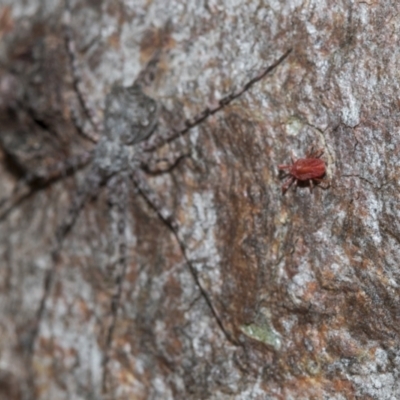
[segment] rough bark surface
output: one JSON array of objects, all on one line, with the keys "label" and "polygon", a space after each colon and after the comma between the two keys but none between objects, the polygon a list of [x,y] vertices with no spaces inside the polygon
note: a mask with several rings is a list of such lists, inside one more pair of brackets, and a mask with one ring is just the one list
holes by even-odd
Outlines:
[{"label": "rough bark surface", "polygon": [[[122,300],[105,364],[111,299],[115,291],[116,219],[105,188],[83,210],[64,243],[33,353],[29,351],[27,334],[33,325],[42,294],[45,271],[53,266],[50,252],[56,230],[88,169],[81,170],[42,188],[35,188],[0,221],[0,399],[400,399],[400,276],[399,137],[400,3],[396,1],[304,0],[84,0],[73,3],[72,26],[84,75],[84,84],[100,111],[112,84],[130,85],[151,56],[160,49],[161,58],[149,93],[163,108],[160,130],[191,116],[248,81],[255,73],[271,64],[289,48],[294,49],[288,58],[273,72],[216,115],[210,117],[179,140],[157,151],[161,155],[181,145],[191,153],[170,171],[147,179],[180,224],[179,237],[185,247],[185,255],[174,235],[137,192],[131,189],[127,219],[128,268],[122,287]],[[0,135],[6,144],[0,155],[0,198],[6,198],[25,174],[94,146],[78,135],[71,118],[71,102],[75,96],[62,28],[63,2],[56,0],[0,0]],[[312,144],[323,149],[331,188],[309,190],[306,184],[282,196],[277,164],[288,164],[292,150],[300,158]],[[187,263],[193,267],[207,296],[200,290]]]}]

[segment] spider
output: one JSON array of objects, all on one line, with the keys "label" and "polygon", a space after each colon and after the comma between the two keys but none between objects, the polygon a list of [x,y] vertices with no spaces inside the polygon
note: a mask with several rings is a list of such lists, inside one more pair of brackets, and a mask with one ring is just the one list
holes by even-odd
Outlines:
[{"label": "spider", "polygon": [[312,147],[311,150],[307,153],[305,158],[295,159],[293,155],[291,156],[292,164],[286,165],[278,165],[278,170],[287,171],[288,179],[282,184],[282,193],[284,194],[295,181],[295,186],[296,188],[299,182],[309,182],[310,191],[312,191],[314,185],[313,181],[319,183],[323,181],[323,178],[326,172],[325,162],[319,158],[324,154],[324,149],[319,149],[314,152]]},{"label": "spider", "polygon": [[[22,182],[18,184],[14,194],[1,205],[0,218],[5,215],[32,190],[32,184],[40,180],[41,184],[51,182],[88,165],[88,172],[73,198],[72,204],[56,231],[51,253],[52,264],[45,273],[43,292],[28,343],[32,354],[41,324],[46,310],[46,304],[55,276],[63,243],[85,205],[105,185],[109,191],[111,204],[115,206],[118,212],[119,253],[115,293],[111,305],[112,320],[109,326],[106,339],[108,348],[111,344],[121,296],[122,287],[127,267],[127,240],[125,236],[125,225],[129,195],[129,188],[133,185],[173,233],[178,241],[197,286],[225,335],[232,340],[224,328],[220,318],[207,293],[203,288],[195,271],[185,254],[185,248],[178,235],[179,224],[166,209],[159,197],[150,187],[147,182],[146,173],[151,172],[166,173],[185,155],[169,153],[166,168],[160,168],[153,156],[155,150],[188,132],[192,128],[219,111],[248,90],[257,82],[269,74],[289,56],[291,49],[287,51],[271,65],[261,71],[238,90],[220,99],[216,105],[208,107],[200,113],[169,132],[162,134],[157,133],[158,103],[142,91],[143,87],[153,73],[159,56],[155,55],[130,87],[114,86],[106,97],[105,104],[104,121],[99,119],[83,84],[82,73],[70,24],[72,11],[68,0],[65,9],[65,39],[71,67],[71,74],[82,111],[70,110],[77,129],[94,144],[92,149],[53,165],[42,169],[39,173],[27,174]],[[102,364],[105,372],[108,355]],[[85,115],[86,121],[82,121],[81,113]]]}]

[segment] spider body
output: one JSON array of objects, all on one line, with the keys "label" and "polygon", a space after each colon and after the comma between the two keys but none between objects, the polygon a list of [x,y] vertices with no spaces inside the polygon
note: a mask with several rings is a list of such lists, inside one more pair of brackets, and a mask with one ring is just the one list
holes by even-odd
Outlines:
[{"label": "spider body", "polygon": [[107,96],[106,101],[104,124],[104,134],[100,139],[94,153],[94,164],[105,177],[112,175],[121,171],[136,168],[140,157],[135,148],[135,144],[144,140],[152,134],[155,129],[157,122],[157,113],[158,109],[156,101],[143,93],[139,85],[135,84],[129,87],[125,87],[115,86]]},{"label": "spider body", "polygon": [[291,185],[295,182],[297,187],[299,181],[302,182],[309,182],[311,192],[314,180],[318,183],[321,182],[326,172],[326,166],[324,161],[319,158],[323,155],[323,150],[317,150],[319,151],[309,153],[305,158],[295,160],[292,155],[292,164],[286,165],[279,165],[278,169],[286,172],[289,176],[282,186],[282,190],[283,194],[288,190]]},{"label": "spider body", "polygon": [[114,86],[106,98],[104,129],[104,134],[109,140],[118,141],[126,145],[133,145],[146,139],[155,129],[157,122],[157,102],[142,92],[140,85],[136,83],[129,87]]},{"label": "spider body", "polygon": [[[114,86],[106,98],[103,118],[99,118],[90,96],[84,84],[83,74],[71,27],[72,13],[70,1],[66,0],[65,15],[65,32],[66,46],[70,61],[71,74],[76,96],[75,103],[70,107],[71,116],[77,131],[85,138],[93,143],[92,149],[57,161],[53,164],[45,164],[40,170],[29,168],[27,174],[17,186],[12,195],[4,200],[0,198],[0,220],[6,216],[10,210],[29,194],[39,175],[42,186],[49,185],[54,181],[87,166],[83,180],[73,195],[70,207],[62,218],[56,230],[51,250],[51,262],[45,273],[41,298],[30,329],[26,336],[30,356],[32,360],[41,325],[45,319],[48,299],[54,284],[64,240],[73,227],[85,205],[105,187],[108,193],[109,208],[116,211],[114,234],[110,241],[117,244],[118,260],[112,267],[112,273],[115,278],[115,292],[112,297],[109,311],[111,317],[106,328],[105,355],[102,365],[103,371],[103,389],[107,380],[109,352],[112,346],[114,329],[116,325],[125,275],[128,268],[127,238],[125,227],[129,211],[129,200],[132,195],[140,194],[175,236],[181,247],[196,285],[207,303],[218,324],[229,340],[231,336],[226,331],[217,311],[197,275],[196,271],[186,256],[184,246],[178,234],[180,225],[164,204],[162,196],[151,188],[147,179],[147,174],[158,174],[168,172],[182,156],[182,152],[169,152],[165,159],[157,159],[157,149],[165,144],[181,137],[191,129],[222,109],[239,97],[276,68],[289,56],[291,48],[271,65],[264,69],[237,90],[227,95],[192,118],[165,132],[157,132],[158,118],[158,103],[141,91],[151,80],[158,58],[154,57],[141,72],[131,87]],[[10,133],[5,140],[0,140],[0,145],[18,158],[19,153]],[[159,161],[167,162],[165,168],[160,167]]]}]

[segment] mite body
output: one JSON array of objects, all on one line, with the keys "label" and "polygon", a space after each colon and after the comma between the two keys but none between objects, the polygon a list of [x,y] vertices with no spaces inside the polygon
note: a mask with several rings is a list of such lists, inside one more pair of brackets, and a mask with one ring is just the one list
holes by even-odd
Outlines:
[{"label": "mite body", "polygon": [[316,150],[318,151],[308,153],[305,158],[295,160],[292,155],[292,164],[288,165],[278,165],[278,169],[286,172],[289,177],[282,185],[282,192],[285,193],[295,181],[296,187],[299,181],[306,182],[308,181],[310,186],[310,192],[314,185],[314,181],[318,183],[322,181],[326,171],[326,166],[324,161],[320,159],[324,151],[323,149]]}]

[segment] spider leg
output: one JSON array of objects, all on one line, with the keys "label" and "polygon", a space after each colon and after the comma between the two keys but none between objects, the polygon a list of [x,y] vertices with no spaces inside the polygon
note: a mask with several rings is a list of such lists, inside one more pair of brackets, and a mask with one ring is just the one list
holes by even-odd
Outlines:
[{"label": "spider leg", "polygon": [[[71,64],[71,70],[75,88],[80,102],[94,129],[91,130],[84,128],[84,125],[80,124],[81,130],[87,138],[95,142],[99,140],[99,135],[102,131],[102,124],[94,106],[91,101],[89,96],[85,88],[82,77],[83,76],[81,67],[78,60],[76,46],[71,27],[72,13],[70,0],[65,0],[64,19],[64,26],[66,45]],[[73,112],[73,118],[76,119],[77,114]]]},{"label": "spider leg", "polygon": [[153,190],[149,186],[146,180],[145,174],[140,170],[137,169],[132,172],[131,178],[141,194],[150,206],[158,215],[170,230],[175,237],[181,249],[184,258],[189,268],[191,274],[199,290],[222,332],[228,341],[236,345],[236,341],[226,329],[218,312],[214,306],[211,298],[203,286],[196,270],[187,255],[185,246],[178,233],[179,225],[178,221],[174,220],[169,212],[161,205],[161,201]]},{"label": "spider leg", "polygon": [[73,226],[76,220],[87,201],[89,197],[94,196],[97,192],[100,186],[101,180],[100,176],[94,169],[87,177],[83,185],[79,188],[75,198],[72,203],[67,214],[62,222],[58,227],[56,231],[55,238],[51,254],[51,265],[45,273],[43,288],[43,292],[32,329],[27,339],[28,348],[30,354],[33,354],[35,344],[39,330],[40,325],[44,315],[47,301],[57,269],[59,258],[65,238]]},{"label": "spider leg", "polygon": [[198,125],[210,116],[221,110],[251,88],[254,84],[262,79],[274,70],[288,57],[292,50],[293,49],[289,49],[277,60],[271,65],[264,69],[236,91],[235,91],[220,99],[216,105],[212,105],[208,107],[194,117],[183,122],[182,125],[162,135],[152,137],[148,140],[140,145],[141,150],[150,151],[162,146],[164,144],[186,133],[195,126]]},{"label": "spider leg", "polygon": [[93,154],[87,151],[77,155],[73,156],[49,166],[42,168],[34,173],[28,173],[16,186],[12,193],[8,198],[0,200],[0,221],[17,205],[31,194],[34,190],[33,185],[40,187],[44,187],[57,180],[67,175],[84,167],[91,161]]},{"label": "spider leg", "polygon": [[137,167],[131,174],[131,178],[139,191],[150,205],[156,212],[159,216],[175,233],[179,228],[177,221],[174,221],[170,213],[163,205],[161,201],[157,195],[150,187],[147,182],[146,177],[144,172]]},{"label": "spider leg", "polygon": [[156,174],[170,171],[173,167],[174,168],[181,159],[190,155],[191,154],[189,150],[185,151],[174,150],[170,150],[165,157],[160,158],[156,156],[154,152],[150,153],[143,152],[140,156],[140,160],[144,169],[149,173]]},{"label": "spider leg", "polygon": [[71,103],[70,106],[71,113],[71,117],[79,133],[84,137],[94,143],[98,143],[99,137],[91,123],[88,123],[82,118],[75,105]]},{"label": "spider leg", "polygon": [[118,260],[115,267],[115,291],[112,297],[110,310],[111,312],[111,319],[106,338],[106,346],[105,355],[103,361],[103,372],[102,385],[103,393],[106,393],[107,389],[108,367],[108,362],[110,358],[110,353],[119,309],[121,301],[122,291],[122,286],[126,274],[127,266],[127,241],[125,232],[127,215],[128,201],[128,191],[127,176],[120,174],[110,179],[108,187],[109,191],[109,202],[111,207],[115,207],[118,215],[117,228],[117,236],[116,243],[118,243]]}]

